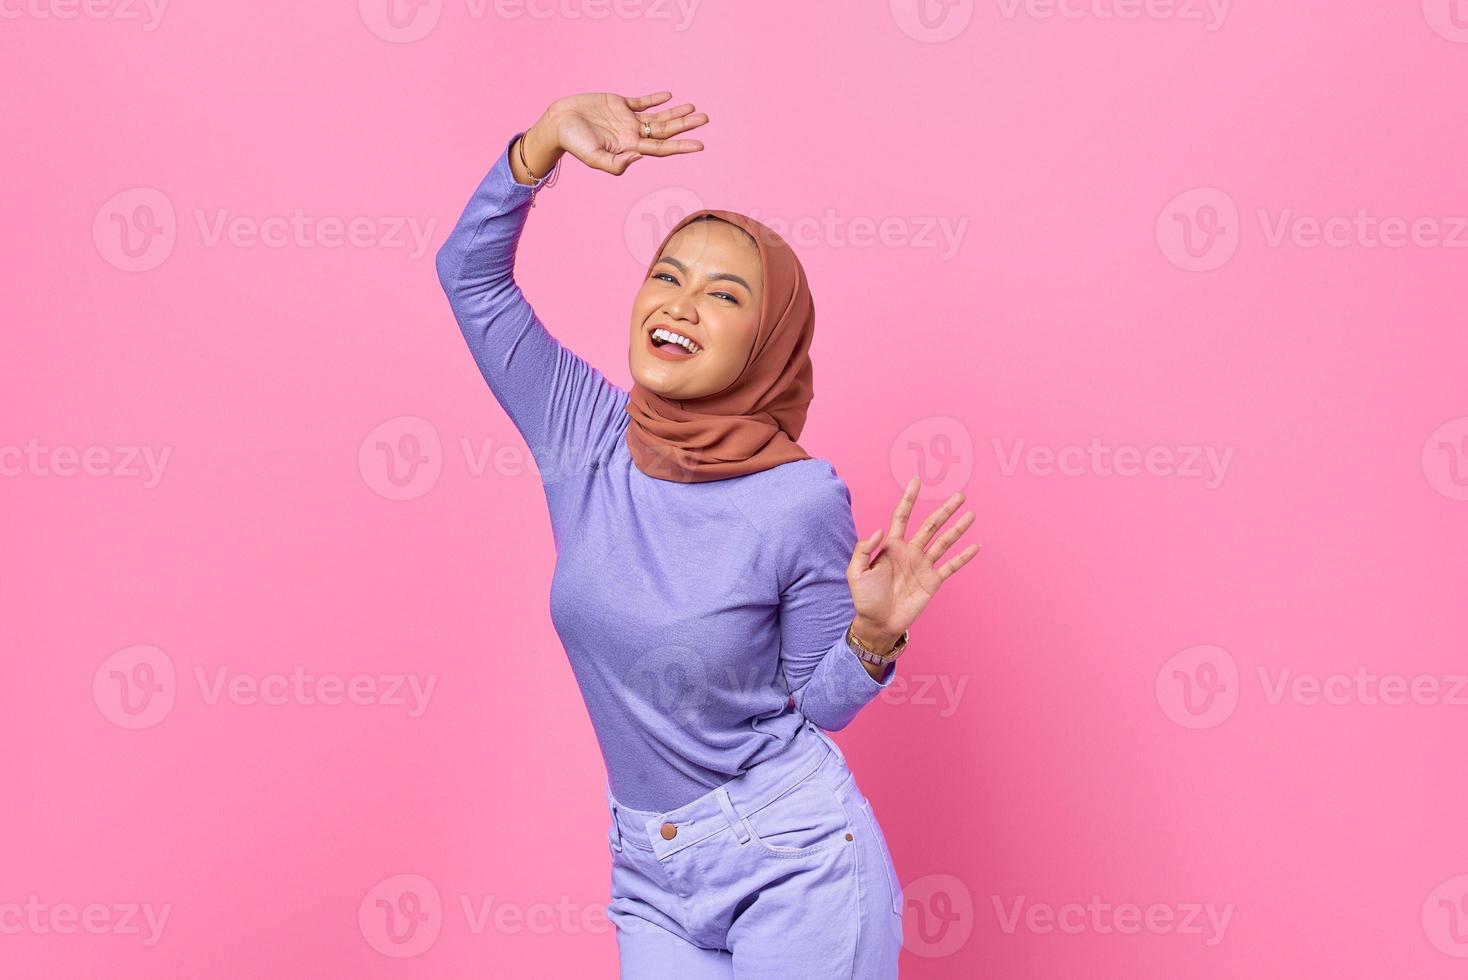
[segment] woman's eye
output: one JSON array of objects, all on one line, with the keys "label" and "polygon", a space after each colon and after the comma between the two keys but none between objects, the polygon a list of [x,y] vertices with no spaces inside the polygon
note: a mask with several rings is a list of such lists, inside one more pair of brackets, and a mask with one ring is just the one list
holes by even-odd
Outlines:
[{"label": "woman's eye", "polygon": [[[671,274],[664,271],[660,273],[654,273],[651,278],[663,280],[676,285],[678,280]],[[710,294],[715,296],[723,298],[732,303],[738,305],[738,298],[726,292],[721,291]]]}]

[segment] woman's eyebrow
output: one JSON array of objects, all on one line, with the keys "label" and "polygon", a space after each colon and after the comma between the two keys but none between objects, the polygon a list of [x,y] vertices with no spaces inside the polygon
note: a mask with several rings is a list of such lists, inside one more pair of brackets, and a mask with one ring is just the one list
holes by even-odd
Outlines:
[{"label": "woman's eyebrow", "polygon": [[[735,274],[723,272],[707,274],[707,281],[722,280],[732,281],[741,285],[753,295],[754,291],[746,280]],[[659,258],[658,263],[667,263],[672,265],[680,271],[686,273],[687,269],[685,265],[675,258],[668,256]]]}]

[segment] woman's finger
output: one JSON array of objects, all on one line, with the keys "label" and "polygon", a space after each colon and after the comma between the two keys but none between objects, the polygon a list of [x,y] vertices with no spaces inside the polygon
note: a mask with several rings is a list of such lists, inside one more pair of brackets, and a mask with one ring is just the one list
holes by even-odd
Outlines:
[{"label": "woman's finger", "polygon": [[925,548],[935,532],[945,523],[964,498],[964,494],[960,491],[954,493],[942,506],[928,516],[920,527],[916,535],[911,539],[911,543],[918,548]]},{"label": "woman's finger", "polygon": [[867,570],[871,563],[871,554],[882,532],[880,528],[871,535],[856,542],[852,558],[848,565],[848,575],[858,575]]},{"label": "woman's finger", "polygon": [[709,121],[708,116],[702,112],[683,117],[666,120],[660,123],[654,123],[652,128],[654,137],[665,139],[701,126]]},{"label": "woman's finger", "polygon": [[889,531],[889,535],[896,538],[905,540],[907,523],[915,502],[920,484],[919,476],[914,475],[907,484],[903,495],[894,511]]},{"label": "woman's finger", "polygon": [[627,105],[634,111],[639,111],[662,103],[671,98],[671,93],[667,91],[660,91],[651,94],[626,98]]},{"label": "woman's finger", "polygon": [[667,156],[704,150],[704,145],[698,140],[673,140],[639,139],[636,148],[637,153],[647,156]]},{"label": "woman's finger", "polygon": [[925,556],[930,563],[936,564],[941,557],[973,522],[976,518],[974,511],[966,511],[954,525],[937,538],[924,552]]},{"label": "woman's finger", "polygon": [[693,103],[685,103],[679,106],[651,114],[639,114],[639,121],[645,120],[653,122],[655,129],[658,124],[687,115],[694,111]]},{"label": "woman's finger", "polygon": [[978,543],[970,546],[953,559],[940,566],[937,570],[940,577],[940,581],[945,580],[970,561],[979,551],[981,547]]}]

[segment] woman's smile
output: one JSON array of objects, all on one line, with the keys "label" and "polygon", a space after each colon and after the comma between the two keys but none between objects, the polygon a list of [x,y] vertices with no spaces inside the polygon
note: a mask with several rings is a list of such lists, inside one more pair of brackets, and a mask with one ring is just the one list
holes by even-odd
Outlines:
[{"label": "woman's smile", "polygon": [[[647,333],[647,342],[649,349],[655,356],[669,360],[688,360],[702,352],[702,346],[686,334],[661,326],[656,326]],[[688,350],[683,343],[673,340],[673,336],[682,337],[693,345],[693,351]]]}]

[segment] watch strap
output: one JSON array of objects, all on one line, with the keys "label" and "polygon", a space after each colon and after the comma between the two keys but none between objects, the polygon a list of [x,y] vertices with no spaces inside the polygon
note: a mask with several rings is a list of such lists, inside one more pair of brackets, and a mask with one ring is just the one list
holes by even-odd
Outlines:
[{"label": "watch strap", "polygon": [[891,649],[885,654],[879,654],[869,649],[855,636],[854,623],[849,625],[846,634],[846,642],[849,648],[862,660],[877,666],[884,666],[894,661],[907,646],[910,631],[905,630]]}]

